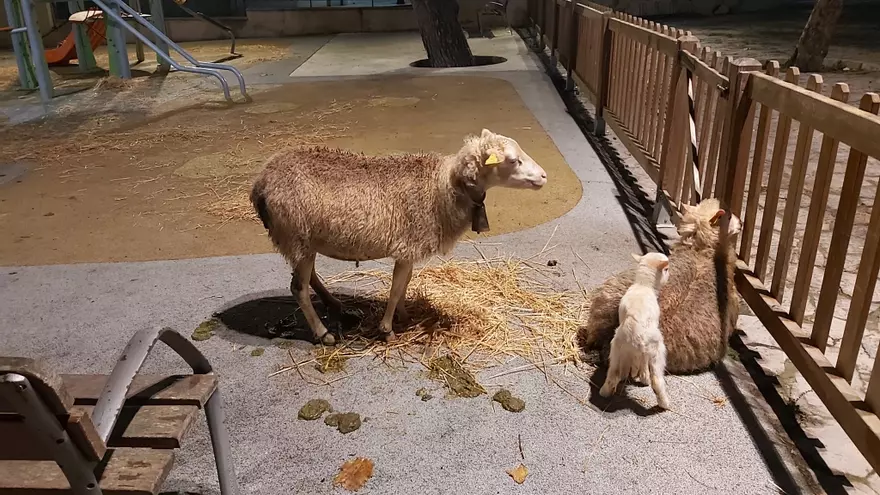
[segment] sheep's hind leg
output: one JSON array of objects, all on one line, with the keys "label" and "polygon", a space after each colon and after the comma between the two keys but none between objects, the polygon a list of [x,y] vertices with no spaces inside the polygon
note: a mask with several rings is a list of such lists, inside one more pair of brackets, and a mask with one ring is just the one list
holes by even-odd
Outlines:
[{"label": "sheep's hind leg", "polygon": [[318,276],[313,265],[310,281],[311,286],[324,304],[330,311],[340,312],[343,308],[342,304],[326,287]]},{"label": "sheep's hind leg", "polygon": [[[403,306],[403,299],[405,298],[406,290],[412,275],[413,263],[408,261],[397,260],[395,264],[393,272],[392,284],[385,313],[380,324],[380,329],[388,342],[395,340],[396,336],[393,330],[392,319],[399,305]],[[405,308],[402,314],[406,315]],[[402,313],[398,312],[399,317]]]},{"label": "sheep's hind leg", "polygon": [[309,290],[309,286],[314,267],[316,254],[312,253],[303,258],[295,268],[292,283],[292,290],[295,294],[301,309],[311,330],[316,340],[320,341],[326,345],[331,345],[335,344],[335,338],[328,331],[321,321],[311,301]]}]

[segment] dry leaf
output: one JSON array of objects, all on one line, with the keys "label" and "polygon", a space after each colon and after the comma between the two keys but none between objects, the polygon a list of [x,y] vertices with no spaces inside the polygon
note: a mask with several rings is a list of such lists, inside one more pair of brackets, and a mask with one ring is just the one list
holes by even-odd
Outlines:
[{"label": "dry leaf", "polygon": [[724,407],[727,401],[726,398],[718,396],[711,400],[718,407]]},{"label": "dry leaf", "polygon": [[527,468],[522,464],[513,469],[506,472],[513,478],[516,483],[521,484],[524,482],[528,474]]},{"label": "dry leaf", "polygon": [[340,471],[334,478],[334,485],[342,487],[350,491],[356,491],[363,487],[367,480],[373,476],[373,462],[369,459],[359,457],[348,461],[343,464]]}]

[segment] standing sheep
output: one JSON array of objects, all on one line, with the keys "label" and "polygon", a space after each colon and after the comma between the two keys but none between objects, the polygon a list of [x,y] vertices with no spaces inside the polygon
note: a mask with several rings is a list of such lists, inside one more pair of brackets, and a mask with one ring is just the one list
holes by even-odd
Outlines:
[{"label": "standing sheep", "polygon": [[[725,357],[729,337],[735,327],[739,311],[739,299],[734,283],[736,256],[733,246],[742,226],[736,215],[730,218],[727,257],[722,274],[716,267],[716,250],[719,240],[718,219],[724,214],[717,199],[706,199],[696,206],[685,205],[679,228],[680,240],[671,250],[669,279],[659,296],[661,315],[660,325],[667,351],[667,372],[680,374],[699,371],[709,368]],[[618,324],[618,307],[622,297],[635,278],[635,270],[626,270],[607,280],[594,293],[586,325],[578,329],[578,340],[584,350],[599,350],[601,361],[607,362],[610,344]],[[720,315],[724,311],[723,323]]]},{"label": "standing sheep", "polygon": [[402,301],[411,277],[414,264],[438,253],[448,253],[470,225],[476,233],[488,230],[484,202],[487,189],[496,186],[538,190],[547,183],[546,172],[512,139],[483,129],[481,135],[466,137],[462,148],[455,155],[413,154],[370,156],[343,150],[318,147],[296,149],[279,153],[272,157],[254,183],[250,199],[275,247],[287,260],[293,269],[291,288],[316,339],[330,346],[336,342],[320,320],[310,300],[308,288],[310,283],[327,307],[339,309],[341,304],[320,281],[314,267],[317,254],[344,261],[365,261],[389,257],[395,260],[390,294],[380,328],[388,342],[395,338],[391,322],[395,312],[402,321],[409,319]]}]

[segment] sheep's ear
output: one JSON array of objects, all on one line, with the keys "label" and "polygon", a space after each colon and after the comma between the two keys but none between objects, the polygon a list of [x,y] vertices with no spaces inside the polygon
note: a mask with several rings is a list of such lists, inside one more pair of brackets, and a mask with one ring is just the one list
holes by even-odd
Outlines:
[{"label": "sheep's ear", "polygon": [[658,267],[662,270],[668,268],[669,264],[669,262],[667,261],[663,261],[659,263]]},{"label": "sheep's ear", "polygon": [[501,163],[502,163],[503,160],[501,159],[497,153],[490,153],[488,157],[484,160],[484,165],[489,166],[497,165]]},{"label": "sheep's ear", "polygon": [[712,217],[710,220],[710,225],[715,225],[718,220],[725,214],[725,210],[721,209],[719,209]]},{"label": "sheep's ear", "polygon": [[694,207],[686,203],[684,203],[683,202],[682,207],[685,213],[690,213],[693,211]]},{"label": "sheep's ear", "polygon": [[634,253],[631,253],[631,257],[637,262],[640,262],[641,260],[641,256]]},{"label": "sheep's ear", "polygon": [[490,138],[494,136],[494,133],[493,133],[487,129],[483,128],[481,132],[481,139],[485,140]]}]

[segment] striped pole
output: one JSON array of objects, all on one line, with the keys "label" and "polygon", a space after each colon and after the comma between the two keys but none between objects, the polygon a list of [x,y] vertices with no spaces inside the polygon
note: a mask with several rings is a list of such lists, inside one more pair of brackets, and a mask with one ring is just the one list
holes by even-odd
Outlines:
[{"label": "striped pole", "polygon": [[686,68],[687,89],[689,116],[689,129],[691,148],[691,156],[693,172],[692,174],[693,188],[697,203],[701,202],[701,194],[699,190],[700,186],[699,163],[699,158],[697,145],[696,124],[695,100],[692,74],[690,69]]}]

